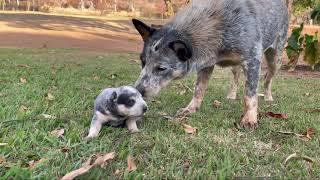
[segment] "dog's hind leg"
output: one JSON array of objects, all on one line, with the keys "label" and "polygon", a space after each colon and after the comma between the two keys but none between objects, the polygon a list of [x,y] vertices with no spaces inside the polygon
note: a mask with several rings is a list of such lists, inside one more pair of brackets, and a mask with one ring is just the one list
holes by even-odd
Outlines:
[{"label": "dog's hind leg", "polygon": [[265,74],[264,91],[264,97],[265,101],[273,101],[272,92],[272,79],[278,70],[279,69],[280,69],[282,62],[282,55],[285,42],[285,38],[279,37],[278,35],[278,39],[277,37],[273,47],[271,47],[265,51],[265,57],[267,64],[268,69],[266,75]]},{"label": "dog's hind leg", "polygon": [[227,99],[235,100],[236,98],[238,88],[239,84],[239,80],[241,71],[241,66],[233,66],[231,70],[233,75],[233,79],[232,77],[230,88],[227,96]]},{"label": "dog's hind leg", "polygon": [[192,113],[194,113],[200,108],[203,98],[208,87],[209,80],[214,68],[214,66],[210,66],[212,67],[205,68],[198,72],[197,77],[194,94],[192,99],[188,106],[185,108],[181,109],[177,112],[177,116],[183,116],[188,115]]}]

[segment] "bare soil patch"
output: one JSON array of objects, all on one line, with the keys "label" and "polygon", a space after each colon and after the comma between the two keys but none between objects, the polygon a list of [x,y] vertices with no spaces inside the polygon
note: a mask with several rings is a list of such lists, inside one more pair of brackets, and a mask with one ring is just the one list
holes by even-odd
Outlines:
[{"label": "bare soil patch", "polygon": [[0,35],[1,39],[0,43],[0,47],[34,48],[74,48],[98,52],[136,52],[140,51],[142,46],[141,39],[133,27],[129,18],[126,20],[108,20],[101,18],[92,18],[49,15],[40,14],[20,13],[15,14],[11,13],[0,14]]}]

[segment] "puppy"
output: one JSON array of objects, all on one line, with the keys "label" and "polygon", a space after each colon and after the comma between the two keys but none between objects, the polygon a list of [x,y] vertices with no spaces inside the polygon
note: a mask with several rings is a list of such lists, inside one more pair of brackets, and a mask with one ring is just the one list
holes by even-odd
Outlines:
[{"label": "puppy", "polygon": [[93,116],[88,136],[87,135],[86,139],[90,139],[98,136],[98,134],[103,124],[105,124],[113,127],[117,127],[126,125],[130,132],[134,133],[140,131],[137,127],[136,121],[140,120],[145,112],[148,110],[147,104],[146,104],[138,90],[130,86],[123,86],[118,88],[108,88],[102,91],[97,97],[95,101],[94,110],[94,116]]}]

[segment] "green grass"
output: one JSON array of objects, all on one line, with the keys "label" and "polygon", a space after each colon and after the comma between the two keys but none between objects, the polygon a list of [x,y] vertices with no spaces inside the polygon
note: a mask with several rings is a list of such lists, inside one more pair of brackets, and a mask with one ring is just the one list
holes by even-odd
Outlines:
[{"label": "green grass", "polygon": [[[82,141],[89,128],[92,113],[93,101],[101,89],[111,86],[127,85],[135,81],[139,73],[139,64],[131,60],[139,59],[137,54],[106,54],[100,55],[73,50],[48,50],[0,49],[0,143],[9,143],[0,147],[0,156],[4,156],[7,162],[0,164],[0,175],[5,179],[9,176],[14,176],[18,179],[36,178],[34,179],[56,179],[79,167],[94,153],[105,153],[113,151],[117,153],[115,160],[111,161],[105,169],[95,168],[79,178],[86,179],[120,179],[186,179],[222,179],[247,176],[252,177],[271,177],[287,179],[298,178],[320,178],[320,155],[319,144],[320,120],[319,113],[305,113],[304,109],[319,108],[320,96],[320,79],[314,79],[279,76],[275,79],[273,89],[275,101],[271,107],[260,99],[260,112],[281,112],[289,114],[289,120],[260,118],[260,129],[241,131],[234,128],[234,122],[239,122],[242,112],[242,100],[229,101],[225,98],[229,83],[230,75],[229,71],[217,68],[210,82],[210,88],[199,112],[191,116],[186,122],[192,126],[198,128],[198,133],[194,136],[186,134],[179,124],[168,121],[159,114],[164,113],[173,115],[178,109],[186,105],[192,97],[192,92],[181,95],[181,83],[193,88],[194,76],[173,83],[152,101],[148,103],[151,108],[140,125],[141,133],[129,134],[127,130],[104,127],[99,137],[89,142]],[[316,133],[312,140],[304,141],[294,136],[282,135],[278,131],[304,132],[308,128],[316,128]],[[310,163],[300,160],[291,160],[286,167],[282,163],[292,152],[311,157],[316,162]],[[126,172],[128,154],[134,155],[138,169],[130,173]],[[49,132],[57,128],[63,128],[67,131],[62,139],[51,136]],[[28,161],[49,158],[34,168],[29,170]],[[55,120],[42,119],[37,116],[42,113],[58,116]],[[222,102],[221,108],[214,108],[210,105],[214,99]],[[47,101],[45,97],[48,92],[54,95],[54,101]],[[23,105],[29,108],[27,112],[22,112],[18,109]],[[27,77],[27,84],[20,83],[20,77]],[[68,153],[61,152],[61,148],[71,148]],[[122,173],[115,175],[114,173],[118,168]],[[18,66],[22,64],[30,66],[30,68]],[[239,91],[240,98],[244,91]],[[94,78],[99,75],[100,79]]]}]

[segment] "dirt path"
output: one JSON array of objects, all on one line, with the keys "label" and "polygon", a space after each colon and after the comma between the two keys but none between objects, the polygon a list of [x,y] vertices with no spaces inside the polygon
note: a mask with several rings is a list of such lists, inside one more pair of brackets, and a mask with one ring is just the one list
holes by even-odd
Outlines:
[{"label": "dirt path", "polygon": [[[101,18],[85,17],[62,16],[42,14],[18,13],[2,13],[0,16],[0,47],[29,48],[75,48],[87,51],[103,53],[108,52],[140,52],[142,48],[142,42],[141,38],[133,27],[129,18],[126,20],[113,20]],[[320,72],[314,72],[298,69],[297,71],[290,73],[282,71],[285,75],[294,76],[306,76],[320,78]],[[319,27],[313,26],[309,29],[306,25],[305,33],[313,33],[319,30],[320,33]],[[147,23],[160,24],[164,22],[156,21],[150,21]],[[305,65],[304,61],[300,61],[299,65]],[[284,58],[284,64],[288,61]]]},{"label": "dirt path", "polygon": [[141,50],[142,43],[140,38],[134,30],[130,20],[110,20],[76,17],[57,16],[38,14],[18,14],[7,13],[3,14],[0,14],[0,47],[36,48],[40,48],[44,47],[51,48],[74,48],[99,52],[137,52]]}]

